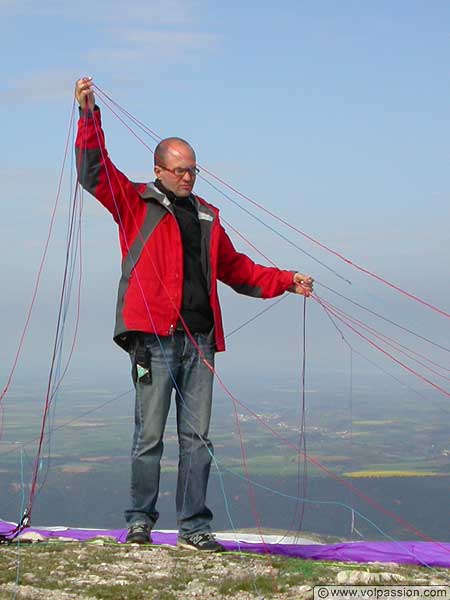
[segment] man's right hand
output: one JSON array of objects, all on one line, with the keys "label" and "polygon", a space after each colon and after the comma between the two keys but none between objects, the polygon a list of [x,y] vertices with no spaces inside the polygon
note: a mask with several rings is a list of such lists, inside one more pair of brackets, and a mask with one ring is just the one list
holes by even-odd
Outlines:
[{"label": "man's right hand", "polygon": [[90,109],[88,110],[93,110],[95,105],[95,98],[93,93],[92,88],[93,81],[91,77],[85,77],[77,80],[75,88],[75,97],[78,102],[80,106],[83,110]]}]

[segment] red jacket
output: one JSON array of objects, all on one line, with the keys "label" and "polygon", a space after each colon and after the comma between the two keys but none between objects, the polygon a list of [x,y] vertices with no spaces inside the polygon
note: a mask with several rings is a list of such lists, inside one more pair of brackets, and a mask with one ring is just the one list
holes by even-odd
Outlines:
[{"label": "red jacket", "polygon": [[[125,349],[129,348],[130,332],[140,331],[166,336],[172,333],[178,322],[182,299],[183,279],[183,250],[180,231],[169,200],[151,183],[133,183],[113,165],[106,150],[104,133],[101,128],[101,111],[97,108],[93,111],[83,112],[79,120],[76,147],[78,177],[82,186],[99,200],[112,215],[119,227],[119,236],[122,253],[122,275],[119,285],[114,340]],[[293,272],[258,265],[245,255],[237,252],[220,222],[218,209],[195,195],[193,200],[198,212],[201,231],[202,264],[205,273],[214,321],[214,337],[217,352],[225,349],[224,336],[216,280],[224,282],[240,293],[255,297],[270,298],[284,293],[293,284]]]}]

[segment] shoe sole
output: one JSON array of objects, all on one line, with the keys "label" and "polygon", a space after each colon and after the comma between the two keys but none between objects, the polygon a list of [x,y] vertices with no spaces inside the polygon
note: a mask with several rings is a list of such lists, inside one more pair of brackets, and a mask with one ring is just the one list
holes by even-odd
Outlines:
[{"label": "shoe sole", "polygon": [[149,540],[126,540],[127,545],[128,544],[145,545],[151,544],[153,543],[151,539],[147,539]]},{"label": "shoe sole", "polygon": [[177,543],[177,547],[193,551],[195,551],[207,553],[215,553],[224,551],[220,548],[214,549],[202,549],[194,546],[182,541],[178,541]]}]

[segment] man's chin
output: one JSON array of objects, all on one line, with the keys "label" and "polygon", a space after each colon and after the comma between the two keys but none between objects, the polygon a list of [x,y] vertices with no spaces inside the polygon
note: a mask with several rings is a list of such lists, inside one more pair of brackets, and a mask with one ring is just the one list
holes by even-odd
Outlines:
[{"label": "man's chin", "polygon": [[176,195],[179,197],[187,197],[191,194],[192,190],[192,188],[182,188],[178,190]]}]

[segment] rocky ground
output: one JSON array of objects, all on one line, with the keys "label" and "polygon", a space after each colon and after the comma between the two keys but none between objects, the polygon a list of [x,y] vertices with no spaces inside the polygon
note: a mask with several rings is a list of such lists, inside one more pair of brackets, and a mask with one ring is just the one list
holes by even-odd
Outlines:
[{"label": "rocky ground", "polygon": [[364,564],[336,563],[234,553],[206,554],[168,547],[154,546],[121,545],[104,538],[88,543],[54,541],[50,542],[24,543],[0,546],[0,599],[61,600],[71,599],[86,600],[185,600],[197,598],[204,600],[308,599],[313,597],[313,586],[327,584],[346,585],[446,585],[450,599],[450,573],[446,570],[376,563]]}]

